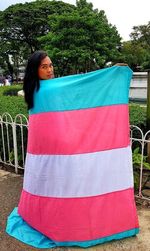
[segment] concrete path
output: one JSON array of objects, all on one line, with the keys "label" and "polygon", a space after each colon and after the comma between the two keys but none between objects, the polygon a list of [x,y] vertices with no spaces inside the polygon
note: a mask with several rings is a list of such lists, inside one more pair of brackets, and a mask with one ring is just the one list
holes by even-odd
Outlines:
[{"label": "concrete path", "polygon": [[[19,204],[18,203],[22,186],[23,177],[21,175],[17,175],[9,172],[4,171],[0,169],[0,251],[32,251],[40,249],[33,248],[24,244],[9,236],[5,233],[5,229],[7,217],[13,209],[15,207]],[[41,249],[46,250],[53,251],[51,250],[62,251],[81,251],[85,250],[92,251],[150,251],[150,208],[141,206],[143,207],[138,207],[138,212],[141,230],[139,236],[129,238],[122,240],[118,241],[114,241],[106,244],[98,245],[94,247],[85,249],[79,248],[67,248],[45,249]]]}]

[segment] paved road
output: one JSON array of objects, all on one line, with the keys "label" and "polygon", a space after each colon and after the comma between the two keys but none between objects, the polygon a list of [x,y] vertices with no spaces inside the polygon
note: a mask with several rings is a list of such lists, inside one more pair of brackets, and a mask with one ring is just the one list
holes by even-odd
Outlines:
[{"label": "paved road", "polygon": [[[21,191],[23,178],[21,175],[17,175],[9,172],[4,171],[0,169],[0,251],[32,251],[40,249],[33,248],[24,244],[9,236],[5,232],[5,228],[7,217],[13,209],[13,208],[17,206]],[[98,245],[94,247],[86,249],[86,250],[90,251],[150,251],[150,208],[138,208],[138,212],[141,230],[139,235],[135,237],[129,238],[123,240],[110,242],[102,245]],[[54,249],[41,249],[46,250],[53,251],[51,250],[62,251],[81,251],[85,250],[81,248],[58,248]]]}]

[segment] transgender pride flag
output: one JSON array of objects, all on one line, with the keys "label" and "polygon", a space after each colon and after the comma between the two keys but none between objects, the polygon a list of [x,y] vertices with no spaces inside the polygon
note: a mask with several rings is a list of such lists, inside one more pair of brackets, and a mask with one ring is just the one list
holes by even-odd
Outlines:
[{"label": "transgender pride flag", "polygon": [[129,67],[121,66],[113,66],[113,67],[92,72],[48,80],[44,80],[40,82],[40,90],[34,94],[34,108],[30,110],[29,123],[28,143],[25,170],[23,189],[18,208],[9,216],[7,228],[7,232],[11,235],[28,244],[38,247],[77,246],[86,247],[101,243],[108,241],[136,235],[139,230],[138,222],[134,198],[132,160],[132,156],[130,144],[129,129],[128,94],[132,72]]}]

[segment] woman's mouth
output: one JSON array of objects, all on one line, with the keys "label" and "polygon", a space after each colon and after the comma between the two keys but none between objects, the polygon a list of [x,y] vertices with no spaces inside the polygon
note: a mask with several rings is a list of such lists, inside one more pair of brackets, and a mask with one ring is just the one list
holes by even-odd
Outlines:
[{"label": "woman's mouth", "polygon": [[53,76],[53,74],[48,74],[47,76],[48,78],[52,78]]}]

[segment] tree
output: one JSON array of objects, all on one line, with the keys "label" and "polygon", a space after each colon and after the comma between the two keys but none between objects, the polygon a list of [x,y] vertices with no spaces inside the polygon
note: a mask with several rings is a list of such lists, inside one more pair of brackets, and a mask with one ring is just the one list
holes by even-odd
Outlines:
[{"label": "tree", "polygon": [[71,10],[68,15],[50,15],[49,20],[50,32],[46,35],[39,39],[43,47],[46,51],[48,51],[51,58],[55,65],[55,68],[58,75],[63,75],[72,74],[80,72],[84,72],[94,70],[101,67],[104,67],[108,61],[116,61],[117,56],[119,55],[118,48],[121,44],[121,39],[117,31],[116,27],[109,24],[104,11],[93,10],[93,6],[85,0],[80,0],[76,2],[76,8]]},{"label": "tree", "polygon": [[0,43],[1,45],[0,58],[3,58],[5,64],[8,63],[8,55],[3,54],[6,52],[12,57],[12,61],[16,62],[16,59],[21,56],[23,58],[20,60],[27,59],[28,55],[36,50],[41,49],[40,43],[38,39],[39,37],[44,35],[48,33],[50,29],[48,22],[48,16],[55,13],[59,14],[65,13],[70,11],[75,6],[59,1],[38,0],[30,3],[12,5],[2,12],[0,12]]},{"label": "tree", "polygon": [[73,6],[59,1],[60,2],[44,0],[37,0],[37,1],[23,4],[19,4],[13,5],[9,7],[3,12],[1,16],[0,35],[4,40],[14,41],[18,43],[26,43],[32,52],[40,48],[40,46],[39,42],[37,38],[48,33],[50,30],[50,28],[48,24],[48,16],[55,13],[56,14],[62,13],[70,10]]},{"label": "tree", "polygon": [[150,68],[150,23],[149,21],[147,25],[134,26],[133,28],[133,32],[130,34],[131,40],[131,41],[126,42],[123,44],[122,51],[123,56],[125,60],[126,61],[127,61],[130,67],[134,70],[138,70],[138,68],[139,66],[142,70]]},{"label": "tree", "polygon": [[148,49],[150,49],[150,23],[149,21],[147,25],[134,26],[133,29],[133,31],[130,36],[131,36],[131,39],[136,42],[140,42],[143,47],[143,48]]},{"label": "tree", "polygon": [[136,43],[133,41],[128,41],[123,43],[121,53],[122,51],[122,61],[126,63],[131,67],[133,71],[137,71],[142,69],[143,62],[145,62],[147,53],[145,49],[142,47],[140,43]]}]

